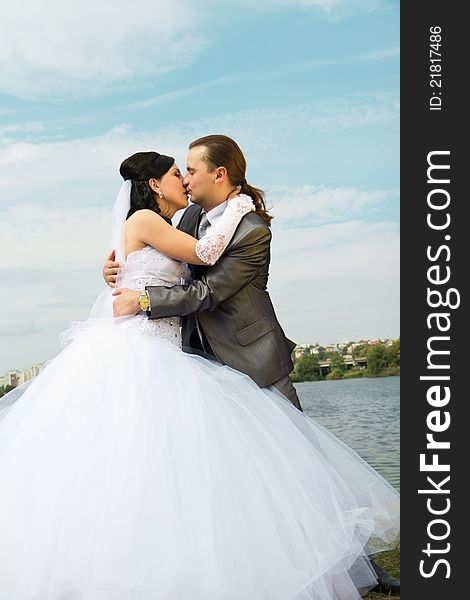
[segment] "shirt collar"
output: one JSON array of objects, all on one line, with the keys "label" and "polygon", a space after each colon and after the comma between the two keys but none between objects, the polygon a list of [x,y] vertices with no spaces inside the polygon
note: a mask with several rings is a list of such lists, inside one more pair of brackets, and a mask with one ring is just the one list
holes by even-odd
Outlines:
[{"label": "shirt collar", "polygon": [[221,217],[225,210],[227,205],[227,201],[224,201],[224,202],[217,206],[212,209],[206,213],[207,218],[210,225],[213,226],[217,220]]}]

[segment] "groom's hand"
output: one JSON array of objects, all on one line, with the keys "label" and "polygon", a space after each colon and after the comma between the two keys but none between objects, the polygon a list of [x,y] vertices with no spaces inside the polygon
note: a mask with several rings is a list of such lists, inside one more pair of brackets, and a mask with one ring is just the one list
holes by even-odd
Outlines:
[{"label": "groom's hand", "polygon": [[113,250],[107,258],[105,264],[103,268],[103,276],[106,283],[108,285],[111,287],[115,287],[116,283],[117,275],[119,270],[120,264],[115,261],[115,251]]},{"label": "groom's hand", "polygon": [[140,295],[138,291],[132,290],[125,288],[121,288],[116,290],[111,294],[118,297],[113,301],[113,311],[115,317],[120,317],[137,314],[140,310],[139,304],[138,303]]}]

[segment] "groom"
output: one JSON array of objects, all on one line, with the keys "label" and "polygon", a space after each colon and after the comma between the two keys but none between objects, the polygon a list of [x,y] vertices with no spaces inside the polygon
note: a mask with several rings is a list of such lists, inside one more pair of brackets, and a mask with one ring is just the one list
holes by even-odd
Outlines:
[{"label": "groom", "polygon": [[[296,391],[289,377],[293,368],[291,353],[296,344],[286,338],[276,316],[267,289],[271,234],[269,227],[270,217],[266,210],[261,191],[247,184],[245,176],[246,162],[241,150],[234,140],[224,135],[210,135],[194,141],[190,144],[187,162],[187,172],[184,183],[193,203],[184,213],[178,228],[194,237],[201,238],[223,213],[229,197],[239,192],[251,195],[257,210],[244,216],[227,248],[216,264],[211,267],[191,266],[193,280],[191,284],[171,287],[147,286],[150,318],[177,316],[183,317],[183,351],[207,356],[246,374],[261,387],[274,387],[290,400],[298,409],[302,410]],[[115,317],[139,313],[139,292],[122,288],[114,292],[117,297],[114,303]],[[107,284],[114,282],[118,264],[108,259],[103,270]]]}]

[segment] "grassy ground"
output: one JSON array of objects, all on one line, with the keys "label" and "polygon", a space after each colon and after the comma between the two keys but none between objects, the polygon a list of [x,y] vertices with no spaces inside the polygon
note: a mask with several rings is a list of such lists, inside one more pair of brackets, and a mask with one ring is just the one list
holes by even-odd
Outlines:
[{"label": "grassy ground", "polygon": [[[389,552],[385,552],[378,555],[375,561],[379,566],[393,576],[399,579],[400,577],[400,546],[398,545],[395,549]],[[362,597],[366,600],[384,600],[388,595],[371,592]],[[395,600],[400,600],[400,595],[395,595],[391,598]]]}]

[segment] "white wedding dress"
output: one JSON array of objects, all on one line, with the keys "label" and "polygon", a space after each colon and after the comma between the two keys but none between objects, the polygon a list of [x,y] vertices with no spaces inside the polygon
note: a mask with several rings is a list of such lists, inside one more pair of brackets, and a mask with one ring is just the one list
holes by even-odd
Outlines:
[{"label": "white wedding dress", "polygon": [[[115,321],[89,321],[72,329],[68,344],[7,411],[0,423],[0,600],[352,600],[377,583],[366,553],[387,547],[398,535],[398,496],[396,491],[356,454],[278,393],[259,389],[248,377],[220,364],[181,352],[180,319],[150,320],[140,315]],[[148,246],[128,256],[128,288],[141,289],[146,285],[174,285],[189,277],[187,267]]]}]

